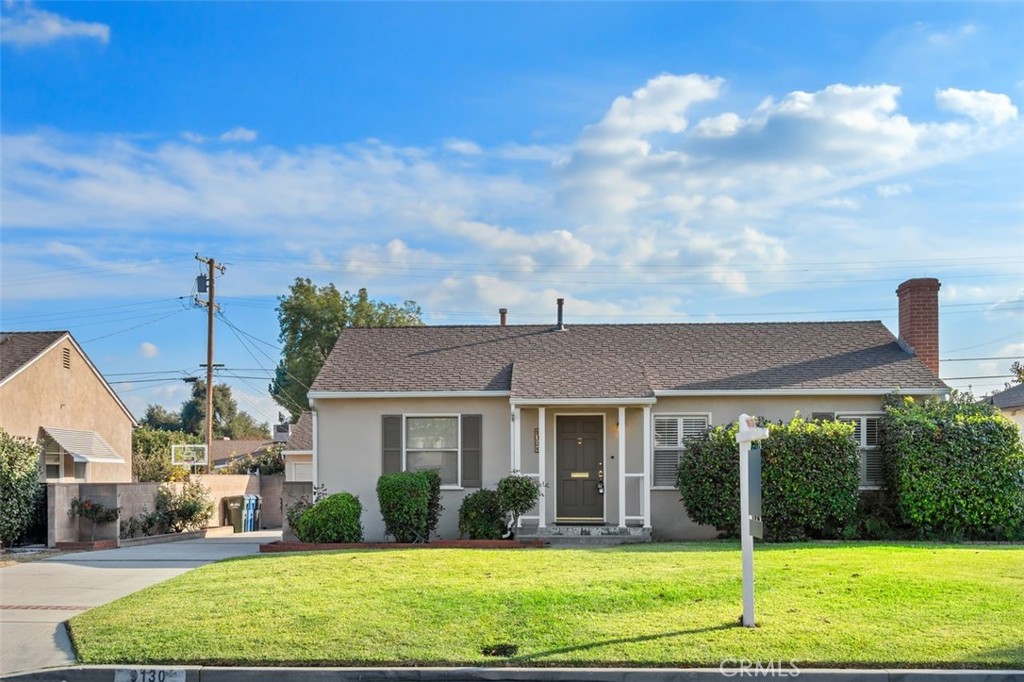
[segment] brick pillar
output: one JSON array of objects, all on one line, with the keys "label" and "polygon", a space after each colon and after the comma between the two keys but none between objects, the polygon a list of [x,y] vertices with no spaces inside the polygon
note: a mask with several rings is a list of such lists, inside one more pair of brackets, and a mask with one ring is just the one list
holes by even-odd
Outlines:
[{"label": "brick pillar", "polygon": [[906,345],[938,376],[939,368],[938,293],[941,285],[937,278],[914,278],[903,282],[896,290],[899,302],[899,339]]}]

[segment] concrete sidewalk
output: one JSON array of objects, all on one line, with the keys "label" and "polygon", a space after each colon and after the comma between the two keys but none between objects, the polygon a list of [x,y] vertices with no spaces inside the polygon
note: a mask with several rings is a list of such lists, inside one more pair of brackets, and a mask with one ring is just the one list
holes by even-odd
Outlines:
[{"label": "concrete sidewalk", "polygon": [[250,533],[110,550],[76,553],[0,568],[0,674],[75,664],[75,657],[63,623],[76,614],[117,599],[211,562],[233,557],[258,554],[260,544],[280,539],[280,531],[262,531]]}]

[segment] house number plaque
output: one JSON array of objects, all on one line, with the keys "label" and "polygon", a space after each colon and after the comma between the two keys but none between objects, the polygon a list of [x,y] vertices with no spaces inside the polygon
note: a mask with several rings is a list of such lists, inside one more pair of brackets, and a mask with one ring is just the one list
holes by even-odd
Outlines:
[{"label": "house number plaque", "polygon": [[139,668],[121,669],[114,670],[114,682],[186,682],[186,669],[140,667]]},{"label": "house number plaque", "polygon": [[533,431],[534,443],[534,454],[539,454],[540,439],[539,432],[539,427],[535,427]]}]

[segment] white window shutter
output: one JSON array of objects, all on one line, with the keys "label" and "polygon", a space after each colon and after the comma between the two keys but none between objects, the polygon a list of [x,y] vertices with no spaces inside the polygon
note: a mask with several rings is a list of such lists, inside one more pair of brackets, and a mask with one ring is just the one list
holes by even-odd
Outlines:
[{"label": "white window shutter", "polygon": [[677,418],[673,417],[656,417],[654,424],[655,448],[674,448],[679,446],[680,442],[679,424]]},{"label": "white window shutter", "polygon": [[653,485],[656,487],[674,487],[676,483],[680,454],[680,450],[658,450],[654,452]]}]

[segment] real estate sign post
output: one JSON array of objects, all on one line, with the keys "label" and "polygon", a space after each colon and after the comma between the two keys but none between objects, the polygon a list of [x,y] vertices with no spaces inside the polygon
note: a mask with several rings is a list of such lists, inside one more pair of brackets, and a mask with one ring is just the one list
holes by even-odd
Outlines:
[{"label": "real estate sign post", "polygon": [[768,429],[756,427],[756,418],[743,413],[739,418],[739,429],[736,436],[740,449],[740,526],[742,553],[743,587],[743,609],[742,624],[746,627],[755,627],[754,608],[753,539],[755,535],[760,538],[763,534],[761,519],[761,487],[760,482],[761,464],[759,447],[752,456],[751,444],[768,437]]}]

